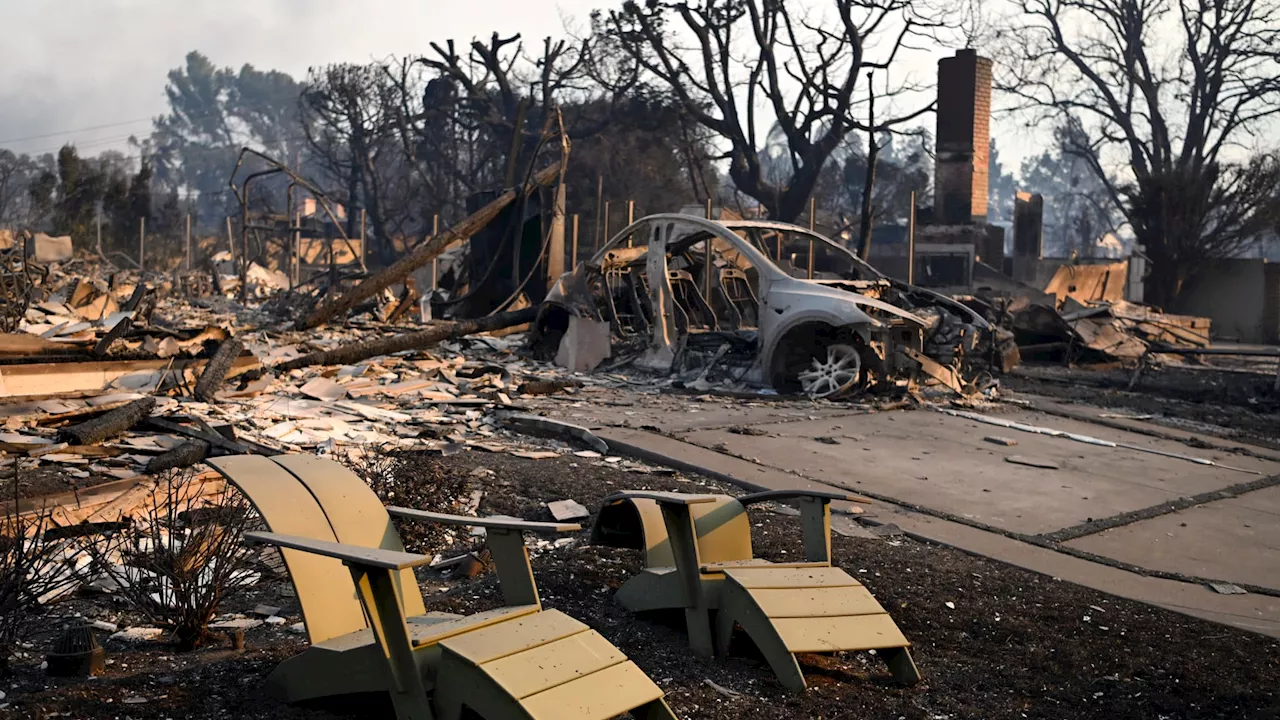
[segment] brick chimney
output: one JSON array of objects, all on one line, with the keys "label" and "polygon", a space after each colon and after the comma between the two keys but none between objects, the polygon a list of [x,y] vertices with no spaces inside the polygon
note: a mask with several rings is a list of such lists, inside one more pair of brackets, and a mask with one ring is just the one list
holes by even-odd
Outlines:
[{"label": "brick chimney", "polygon": [[935,192],[935,213],[939,222],[948,225],[986,222],[988,197],[992,60],[978,56],[974,49],[957,50],[955,56],[939,60],[936,145]]}]

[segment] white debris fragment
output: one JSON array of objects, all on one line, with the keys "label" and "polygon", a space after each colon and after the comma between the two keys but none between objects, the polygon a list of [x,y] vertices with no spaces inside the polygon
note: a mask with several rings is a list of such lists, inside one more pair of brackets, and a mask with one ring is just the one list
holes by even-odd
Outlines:
[{"label": "white debris fragment", "polygon": [[164,634],[164,630],[160,628],[148,627],[130,627],[115,633],[108,638],[111,640],[116,640],[127,643],[136,643],[145,642],[157,639]]},{"label": "white debris fragment", "polygon": [[579,519],[590,517],[590,512],[587,508],[576,501],[571,499],[565,499],[546,503],[546,506],[556,521],[563,522]]}]

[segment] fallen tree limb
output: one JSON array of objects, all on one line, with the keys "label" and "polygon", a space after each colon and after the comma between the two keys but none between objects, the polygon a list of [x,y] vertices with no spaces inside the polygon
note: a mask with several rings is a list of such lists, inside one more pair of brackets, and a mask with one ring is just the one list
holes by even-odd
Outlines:
[{"label": "fallen tree limb", "polygon": [[98,417],[79,424],[70,426],[59,431],[58,440],[81,445],[90,445],[98,443],[127,431],[138,424],[149,416],[156,402],[154,397],[147,396],[110,411]]},{"label": "fallen tree limb", "polygon": [[[490,223],[502,210],[520,195],[515,189],[506,192],[474,213],[398,260],[389,267],[367,278],[343,294],[334,294],[325,298],[309,313],[296,323],[296,328],[300,330],[310,329],[324,323],[336,315],[347,312],[354,306],[407,277],[410,273],[426,264],[455,242],[467,239]],[[557,177],[561,163],[557,162],[538,172],[523,189],[523,194],[531,194],[539,187],[547,184]]]},{"label": "fallen tree limb", "polygon": [[506,312],[478,319],[439,323],[421,331],[353,343],[330,350],[313,353],[273,366],[272,370],[283,372],[316,365],[328,365],[351,364],[372,357],[425,348],[445,340],[483,332],[488,332],[533,321],[537,317],[538,307],[532,307]]},{"label": "fallen tree limb", "polygon": [[243,343],[235,338],[229,338],[220,345],[215,353],[206,365],[200,377],[197,382],[193,393],[196,399],[205,402],[212,401],[217,391],[222,385],[232,365],[242,352],[244,348]]},{"label": "fallen tree limb", "polygon": [[158,456],[151,458],[146,467],[147,474],[153,475],[165,470],[188,467],[204,460],[210,451],[210,446],[206,441],[193,439],[178,446]]}]

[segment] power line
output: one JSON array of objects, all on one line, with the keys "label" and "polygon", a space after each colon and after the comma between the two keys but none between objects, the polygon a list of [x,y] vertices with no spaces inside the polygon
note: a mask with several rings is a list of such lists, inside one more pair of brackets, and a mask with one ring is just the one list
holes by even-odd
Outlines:
[{"label": "power line", "polygon": [[42,134],[23,137],[0,140],[0,145],[54,137],[82,132],[111,128],[151,121],[152,117],[138,119],[94,126],[85,127]]},{"label": "power line", "polygon": [[[32,140],[43,139],[79,133],[143,123],[155,121],[156,117],[148,117],[93,126],[84,127],[23,137],[0,140],[0,146]],[[168,114],[157,117],[177,117],[182,120],[189,122],[206,118],[219,114],[230,114],[225,108],[220,105],[204,112],[193,113],[179,112],[170,107]],[[39,154],[53,150],[28,150],[26,154]],[[126,139],[134,134],[131,133],[119,139]]]}]

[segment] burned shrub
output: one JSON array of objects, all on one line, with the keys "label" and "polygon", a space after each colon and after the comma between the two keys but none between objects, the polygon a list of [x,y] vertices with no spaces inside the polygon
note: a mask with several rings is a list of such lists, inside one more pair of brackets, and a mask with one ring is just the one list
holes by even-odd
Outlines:
[{"label": "burned shrub", "polygon": [[8,505],[0,519],[0,677],[9,675],[9,660],[15,646],[34,625],[33,619],[42,605],[66,594],[75,586],[76,581],[69,567],[69,554],[66,542],[52,538],[47,532],[51,526],[49,510],[41,508],[22,514],[17,499],[16,478],[13,502]]},{"label": "burned shrub", "polygon": [[[364,480],[384,504],[442,513],[458,513],[466,510],[467,479],[451,473],[431,457],[423,453],[385,447],[351,449],[335,457]],[[431,523],[395,520],[406,551],[430,554],[451,543],[454,531],[447,527]]]},{"label": "burned shrub", "polygon": [[247,589],[261,577],[254,569],[258,556],[242,544],[243,533],[262,523],[245,498],[235,489],[192,468],[167,472],[158,478],[154,492],[134,519],[117,529],[83,538],[81,543],[92,561],[79,571],[85,581],[114,588],[120,598],[169,632],[181,650],[195,649],[210,638],[208,626],[222,603]]}]

